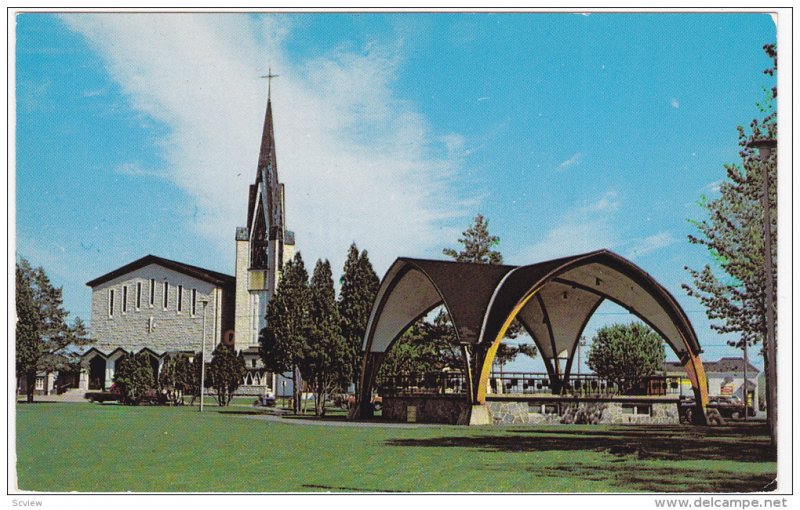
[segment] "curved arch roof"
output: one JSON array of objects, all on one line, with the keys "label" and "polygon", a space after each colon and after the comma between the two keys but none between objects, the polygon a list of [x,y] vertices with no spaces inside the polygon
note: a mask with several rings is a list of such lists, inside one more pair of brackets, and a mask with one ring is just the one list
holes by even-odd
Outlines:
[{"label": "curved arch roof", "polygon": [[701,350],[691,323],[672,295],[645,271],[626,259],[605,249],[593,252],[522,266],[492,265],[405,258],[398,258],[384,277],[372,311],[362,348],[371,352],[385,352],[407,327],[439,305],[445,305],[452,319],[459,341],[464,344],[492,343],[500,333],[503,325],[513,312],[534,340],[544,357],[550,358],[565,350],[571,355],[588,320],[602,301],[608,299],[631,311],[658,332],[679,356]]}]

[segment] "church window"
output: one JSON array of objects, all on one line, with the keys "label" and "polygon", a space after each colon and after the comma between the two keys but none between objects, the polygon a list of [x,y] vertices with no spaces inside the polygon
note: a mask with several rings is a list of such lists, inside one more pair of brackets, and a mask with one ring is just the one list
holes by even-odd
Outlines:
[{"label": "church window", "polygon": [[136,311],[140,310],[141,306],[142,282],[137,282],[136,291]]},{"label": "church window", "polygon": [[163,308],[166,310],[168,307],[168,298],[169,286],[168,282],[165,281],[163,285]]},{"label": "church window", "polygon": [[191,314],[192,316],[196,315],[197,293],[197,289],[193,288],[191,292]]},{"label": "church window", "polygon": [[109,289],[108,300],[108,313],[109,317],[113,317],[114,307],[114,289]]},{"label": "church window", "polygon": [[155,279],[150,279],[150,291],[149,304],[151,307],[154,306],[155,292]]},{"label": "church window", "polygon": [[128,290],[128,286],[123,286],[122,301],[122,312],[125,313],[127,312],[127,304]]},{"label": "church window", "polygon": [[250,264],[250,269],[267,269],[268,265],[268,245],[267,230],[263,210],[259,204],[255,221],[253,228],[252,236],[250,240],[251,247]]},{"label": "church window", "polygon": [[178,285],[177,288],[177,311],[179,314],[182,310],[183,285]]}]

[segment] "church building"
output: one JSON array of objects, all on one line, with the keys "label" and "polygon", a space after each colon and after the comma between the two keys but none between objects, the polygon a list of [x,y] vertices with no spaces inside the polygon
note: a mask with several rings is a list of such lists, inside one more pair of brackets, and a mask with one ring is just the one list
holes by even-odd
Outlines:
[{"label": "church building", "polygon": [[147,352],[156,375],[166,356],[180,352],[191,355],[199,351],[204,339],[208,357],[218,343],[226,342],[243,354],[248,371],[238,393],[255,394],[279,390],[275,375],[266,373],[259,354],[259,333],[266,325],[266,308],[278,285],[281,268],[294,255],[294,233],[286,230],[284,186],[278,178],[271,100],[269,92],[254,183],[249,186],[246,225],[235,229],[235,277],[152,255],[141,258],[87,282],[92,289],[91,348],[83,354],[84,367],[80,379],[81,389],[108,389],[113,382],[116,361],[124,355]]}]

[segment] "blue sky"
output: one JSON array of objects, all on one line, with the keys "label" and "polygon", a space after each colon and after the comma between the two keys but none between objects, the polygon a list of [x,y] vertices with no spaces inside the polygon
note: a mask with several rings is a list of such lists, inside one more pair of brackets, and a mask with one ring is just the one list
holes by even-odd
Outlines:
[{"label": "blue sky", "polygon": [[[738,161],[736,127],[760,115],[756,104],[774,81],[760,72],[770,64],[760,47],[776,39],[775,25],[768,15],[753,14],[298,14],[292,15],[18,14],[16,37],[16,253],[43,267],[64,290],[66,308],[88,321],[90,293],[84,282],[149,253],[233,274],[233,232],[246,219],[246,188],[254,179],[267,84],[258,78],[270,66],[280,76],[272,83],[279,173],[286,185],[288,223],[308,264],[323,256],[340,269],[350,241],[367,250],[381,276],[396,256],[441,257],[441,248],[452,245],[477,212],[486,215],[508,263],[528,263],[604,247],[626,256],[656,277],[680,302],[693,322],[708,359],[737,354],[709,326],[702,307],[679,288],[688,279],[683,266],[701,267],[709,256],[685,240],[693,230],[686,220],[704,215],[696,204],[702,193],[714,197],[726,163]],[[587,336],[602,323],[632,320],[621,308],[605,304],[588,326]]]}]

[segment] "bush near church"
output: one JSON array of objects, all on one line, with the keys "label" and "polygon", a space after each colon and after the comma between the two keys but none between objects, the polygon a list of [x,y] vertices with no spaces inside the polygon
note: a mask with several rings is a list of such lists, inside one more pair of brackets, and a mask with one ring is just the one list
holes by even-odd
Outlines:
[{"label": "bush near church", "polygon": [[241,353],[237,356],[232,346],[220,342],[214,350],[212,359],[208,366],[208,373],[211,385],[217,393],[218,405],[223,406],[228,405],[232,399],[234,393],[240,385],[246,372],[245,363]]},{"label": "bush near church", "polygon": [[152,367],[150,363],[149,355],[145,353],[140,353],[132,356],[130,355],[124,357],[117,361],[117,366],[115,372],[114,383],[119,390],[122,396],[121,402],[130,405],[137,405],[143,401],[148,395],[148,393],[156,389],[155,380]]}]

